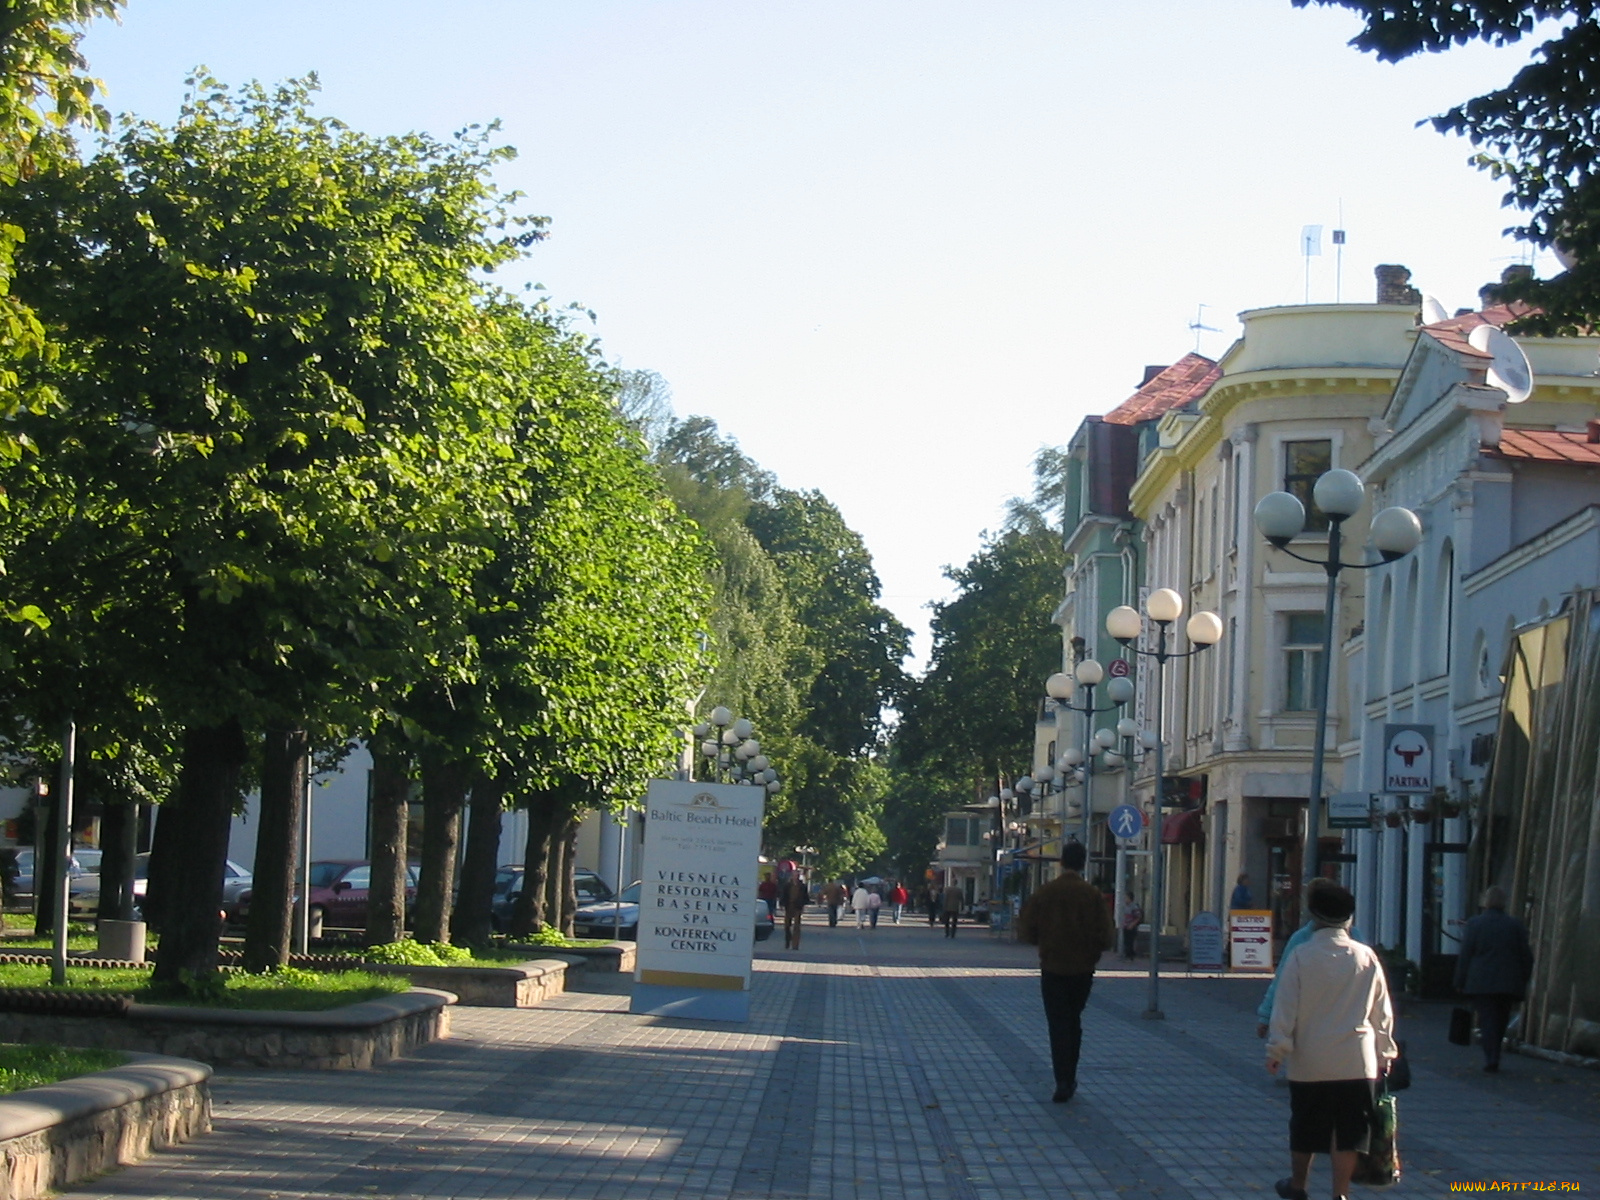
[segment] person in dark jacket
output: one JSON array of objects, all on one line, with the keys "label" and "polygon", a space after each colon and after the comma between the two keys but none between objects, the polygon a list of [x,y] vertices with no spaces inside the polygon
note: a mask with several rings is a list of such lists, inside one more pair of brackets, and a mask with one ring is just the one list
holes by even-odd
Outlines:
[{"label": "person in dark jacket", "polygon": [[1104,951],[1115,948],[1116,936],[1111,912],[1099,890],[1081,877],[1088,855],[1082,843],[1068,842],[1062,850],[1062,875],[1035,891],[1023,905],[1017,921],[1018,939],[1039,948],[1042,995],[1050,1041],[1055,1084],[1054,1103],[1070,1102],[1076,1090],[1076,1076],[1082,1038],[1081,1015],[1089,997],[1095,970]]},{"label": "person in dark jacket", "polygon": [[1482,912],[1468,921],[1463,934],[1455,974],[1455,989],[1470,998],[1477,1012],[1486,1072],[1499,1072],[1503,1037],[1513,1008],[1524,997],[1532,973],[1533,959],[1526,929],[1521,921],[1505,912],[1507,897],[1504,888],[1492,886],[1482,895]]}]

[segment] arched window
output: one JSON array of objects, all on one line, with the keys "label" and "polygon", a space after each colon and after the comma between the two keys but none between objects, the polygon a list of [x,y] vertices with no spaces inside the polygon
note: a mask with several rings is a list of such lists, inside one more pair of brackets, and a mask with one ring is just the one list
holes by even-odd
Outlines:
[{"label": "arched window", "polygon": [[1438,570],[1438,586],[1440,590],[1442,605],[1442,619],[1439,624],[1439,639],[1437,645],[1437,660],[1438,674],[1450,674],[1452,664],[1454,625],[1455,579],[1453,545],[1446,539],[1441,551]]},{"label": "arched window", "polygon": [[1392,689],[1389,674],[1389,646],[1393,628],[1393,581],[1391,573],[1386,573],[1382,585],[1377,612],[1377,621],[1367,632],[1368,689],[1369,697],[1374,699],[1387,695]]}]

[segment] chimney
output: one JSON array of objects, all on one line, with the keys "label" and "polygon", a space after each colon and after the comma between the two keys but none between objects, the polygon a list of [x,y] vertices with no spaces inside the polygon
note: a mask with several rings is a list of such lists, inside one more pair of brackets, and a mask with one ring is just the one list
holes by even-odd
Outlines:
[{"label": "chimney", "polygon": [[1382,264],[1375,267],[1377,285],[1376,303],[1420,306],[1421,295],[1418,289],[1409,285],[1411,273],[1405,266],[1396,264]]},{"label": "chimney", "polygon": [[1167,369],[1167,365],[1158,364],[1154,365],[1147,365],[1144,370],[1144,375],[1139,386],[1142,387],[1150,382],[1163,371]]}]

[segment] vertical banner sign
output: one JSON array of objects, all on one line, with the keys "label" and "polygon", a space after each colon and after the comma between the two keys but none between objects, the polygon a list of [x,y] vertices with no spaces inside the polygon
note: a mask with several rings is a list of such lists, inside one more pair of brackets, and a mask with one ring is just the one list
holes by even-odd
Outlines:
[{"label": "vertical banner sign", "polygon": [[1222,925],[1217,915],[1210,912],[1199,912],[1191,919],[1189,929],[1190,967],[1202,969],[1220,969],[1224,966]]},{"label": "vertical banner sign", "polygon": [[1415,724],[1389,724],[1384,726],[1384,793],[1397,795],[1430,793],[1434,787],[1434,726]]},{"label": "vertical banner sign", "polygon": [[1235,969],[1272,971],[1273,967],[1272,942],[1272,915],[1270,910],[1254,910],[1234,909],[1229,911],[1231,966]]},{"label": "vertical banner sign", "polygon": [[765,789],[753,786],[658,780],[651,783],[647,797],[635,980],[630,1009],[634,1013],[717,1020],[747,1021],[757,899],[757,873]]}]

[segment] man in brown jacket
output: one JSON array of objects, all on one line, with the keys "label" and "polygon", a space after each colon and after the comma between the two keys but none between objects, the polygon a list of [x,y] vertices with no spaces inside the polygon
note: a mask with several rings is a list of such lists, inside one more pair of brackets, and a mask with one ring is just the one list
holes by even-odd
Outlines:
[{"label": "man in brown jacket", "polygon": [[1089,997],[1095,970],[1103,952],[1115,947],[1115,930],[1111,913],[1099,891],[1081,876],[1088,856],[1085,845],[1069,841],[1062,850],[1062,875],[1039,889],[1024,903],[1017,922],[1019,940],[1039,947],[1042,995],[1050,1040],[1055,1083],[1054,1102],[1063,1103],[1073,1098],[1082,1037],[1081,1015]]}]

